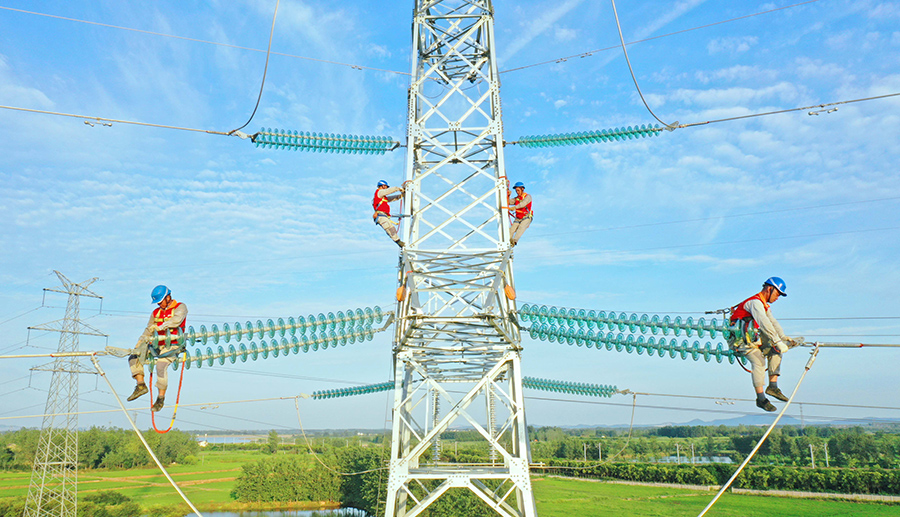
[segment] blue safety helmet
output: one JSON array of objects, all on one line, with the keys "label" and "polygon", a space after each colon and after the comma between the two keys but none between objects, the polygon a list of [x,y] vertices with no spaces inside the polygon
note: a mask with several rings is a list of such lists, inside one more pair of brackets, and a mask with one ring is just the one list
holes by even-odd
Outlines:
[{"label": "blue safety helmet", "polygon": [[159,303],[168,295],[172,292],[164,285],[158,285],[153,289],[151,293],[151,297],[152,303]]},{"label": "blue safety helmet", "polygon": [[787,296],[786,289],[786,285],[783,279],[779,277],[770,277],[764,282],[763,286],[769,285],[773,287],[779,292],[781,296]]},{"label": "blue safety helmet", "polygon": [[525,186],[523,182],[516,182],[513,187],[514,188],[519,188],[517,187],[525,188]]},{"label": "blue safety helmet", "polygon": [[377,184],[378,187],[383,186],[388,186],[388,183],[384,180],[380,180]]}]

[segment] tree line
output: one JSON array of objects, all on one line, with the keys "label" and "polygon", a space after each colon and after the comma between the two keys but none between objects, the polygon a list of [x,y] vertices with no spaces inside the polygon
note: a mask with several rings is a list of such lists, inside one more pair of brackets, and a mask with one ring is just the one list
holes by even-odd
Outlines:
[{"label": "tree line", "polygon": [[[744,426],[733,427],[717,426],[668,426],[654,429],[634,429],[629,437],[627,430],[617,429],[565,429],[550,427],[534,429],[530,432],[532,455],[535,460],[565,459],[597,459],[617,454],[617,459],[641,462],[665,461],[680,454],[682,458],[689,458],[692,450],[695,457],[725,457],[735,462],[741,461],[757,443],[765,430],[758,427]],[[801,427],[789,426],[775,429],[757,453],[755,462],[783,466],[826,466],[845,467],[861,467],[900,468],[900,433],[891,428],[872,430],[863,428]]]},{"label": "tree line", "polygon": [[[816,469],[797,467],[765,466],[747,466],[733,484],[735,488],[766,490],[791,490],[811,492],[824,492],[865,494],[900,495],[900,470],[875,468],[828,468]],[[719,464],[695,465],[683,464],[664,465],[640,463],[587,463],[575,460],[552,460],[544,472],[563,476],[602,479],[611,479],[672,484],[710,485],[723,485],[731,476],[738,466]]]},{"label": "tree line", "polygon": [[[150,465],[152,460],[140,440],[133,431],[116,428],[93,427],[87,430],[77,432],[78,442],[78,467],[88,469],[104,468],[117,469],[125,469]],[[36,429],[24,429],[15,431],[0,433],[0,470],[30,470],[33,464],[41,431]],[[165,434],[160,434],[151,430],[143,431],[143,436],[162,463],[167,464],[173,463],[192,464],[198,460],[199,446],[190,434],[175,429]]]}]

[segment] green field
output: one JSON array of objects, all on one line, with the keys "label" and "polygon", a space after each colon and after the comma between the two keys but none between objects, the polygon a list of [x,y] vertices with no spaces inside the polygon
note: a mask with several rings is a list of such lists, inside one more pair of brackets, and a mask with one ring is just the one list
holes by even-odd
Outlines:
[{"label": "green field", "polygon": [[[539,515],[543,517],[575,517],[601,515],[628,516],[696,516],[714,496],[716,492],[664,487],[636,486],[543,476],[534,476],[533,484]],[[725,494],[709,514],[717,516],[862,516],[883,517],[900,515],[900,506],[877,503],[863,503],[820,499],[802,499],[766,496]],[[192,502],[202,510],[240,508],[228,495],[243,463],[255,461],[263,456],[258,452],[229,452],[203,452],[202,462],[195,465],[172,465],[169,472]],[[81,495],[101,490],[116,490],[132,498],[144,506],[185,505],[163,475],[156,469],[143,468],[117,471],[95,470],[79,472],[78,487]],[[0,472],[0,498],[26,495],[31,472]]]},{"label": "green field", "polygon": [[[548,477],[534,477],[533,482],[539,516],[544,517],[564,517],[604,515],[617,516],[697,516],[715,495],[715,491],[701,491],[685,489],[614,484],[585,480]],[[872,503],[862,503],[828,500],[816,500],[753,495],[737,495],[725,493],[707,515],[716,516],[778,516],[782,517],[801,516],[862,516],[883,517],[900,515],[900,506]]]}]

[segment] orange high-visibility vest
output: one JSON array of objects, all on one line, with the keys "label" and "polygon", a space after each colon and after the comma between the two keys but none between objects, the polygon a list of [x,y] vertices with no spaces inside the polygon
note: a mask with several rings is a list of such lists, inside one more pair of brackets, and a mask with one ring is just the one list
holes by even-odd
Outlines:
[{"label": "orange high-visibility vest", "polygon": [[[153,320],[157,326],[161,326],[164,321],[171,319],[174,309],[181,305],[181,302],[177,302],[173,305],[165,309],[158,308],[154,310],[152,314]],[[167,333],[171,336],[170,342],[173,346],[179,344],[177,339],[178,329],[161,330],[156,333],[164,339]],[[184,333],[186,326],[186,317],[178,327]],[[165,346],[165,341],[160,341],[160,347]]]},{"label": "orange high-visibility vest", "polygon": [[376,212],[382,212],[388,216],[390,216],[390,206],[387,200],[383,197],[378,197],[378,188],[375,192],[373,200],[373,207]]},{"label": "orange high-visibility vest", "polygon": [[[518,219],[522,219],[529,216],[531,213],[532,202],[529,202],[525,207],[519,208],[515,208],[514,216]],[[524,198],[524,194],[522,197],[516,196],[513,201],[513,204],[516,205]]]},{"label": "orange high-visibility vest", "polygon": [[[732,312],[730,316],[730,321],[732,325],[739,321],[748,318],[753,318],[750,312],[743,307],[748,302],[754,299],[759,299],[763,304],[766,312],[769,310],[770,304],[764,300],[761,293],[757,293],[757,294],[748,298],[734,307],[732,308]],[[754,324],[756,328],[760,328],[758,324],[754,319]]]}]

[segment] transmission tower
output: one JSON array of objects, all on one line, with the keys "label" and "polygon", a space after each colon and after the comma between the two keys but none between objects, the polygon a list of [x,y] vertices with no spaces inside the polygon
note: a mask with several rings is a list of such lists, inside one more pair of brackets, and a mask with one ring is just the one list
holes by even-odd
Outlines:
[{"label": "transmission tower", "polygon": [[[409,93],[407,149],[403,219],[404,240],[407,244],[401,254],[394,344],[395,392],[386,515],[407,517],[418,515],[449,490],[471,490],[500,515],[508,516],[532,516],[536,514],[529,473],[529,459],[520,362],[520,337],[515,316],[512,261],[507,213],[507,183],[504,163],[499,79],[494,42],[492,1],[488,0],[416,0],[413,22],[412,81]],[[480,465],[440,456],[440,451],[427,451],[440,446],[441,436],[453,426],[474,428],[483,441],[481,451],[496,459]]]},{"label": "transmission tower", "polygon": [[[24,513],[24,517],[75,517],[77,506],[77,460],[78,454],[77,435],[78,387],[78,373],[96,373],[93,369],[84,368],[75,357],[58,357],[51,363],[31,369],[53,372],[41,432],[35,458]],[[54,271],[62,284],[61,288],[43,290],[69,295],[64,319],[29,328],[29,329],[60,332],[58,352],[78,352],[80,335],[106,336],[97,330],[79,320],[79,296],[102,298],[87,288],[98,279],[94,278],[80,284],[73,283],[60,272]]]}]

